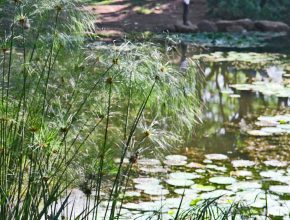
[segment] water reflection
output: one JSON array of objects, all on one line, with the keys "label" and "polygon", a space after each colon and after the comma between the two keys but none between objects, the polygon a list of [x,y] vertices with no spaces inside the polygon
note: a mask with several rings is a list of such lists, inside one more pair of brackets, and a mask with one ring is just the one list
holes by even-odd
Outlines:
[{"label": "water reflection", "polygon": [[[201,100],[204,106],[202,118],[204,122],[197,127],[193,141],[193,145],[203,148],[207,152],[231,153],[236,154],[241,157],[246,157],[235,149],[243,141],[241,133],[235,130],[237,127],[247,129],[256,117],[266,110],[280,110],[289,106],[289,102],[288,97],[274,97],[269,95],[265,95],[259,92],[254,92],[247,90],[234,90],[231,85],[244,83],[251,84],[256,81],[259,81],[267,83],[271,82],[279,83],[283,83],[283,71],[276,66],[264,67],[257,65],[246,68],[237,61],[231,62],[221,61],[223,62],[201,62],[199,67],[203,68],[204,76],[201,87],[198,91]],[[180,47],[179,60],[180,70],[184,72],[188,67],[187,58],[193,55],[191,45],[181,42]]]}]

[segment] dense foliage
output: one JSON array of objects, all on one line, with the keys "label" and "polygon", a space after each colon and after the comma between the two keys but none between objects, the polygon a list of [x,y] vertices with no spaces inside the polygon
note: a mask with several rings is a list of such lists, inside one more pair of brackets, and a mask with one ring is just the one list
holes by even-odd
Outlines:
[{"label": "dense foliage", "polygon": [[[197,81],[194,61],[190,62],[188,72],[180,72],[174,65],[170,64],[159,46],[151,44],[135,44],[127,43],[117,46],[95,46],[87,47],[85,32],[92,27],[89,18],[79,6],[78,2],[57,0],[53,1],[16,0],[3,2],[5,7],[1,12],[1,22],[3,28],[1,34],[0,131],[0,196],[0,219],[49,219],[58,219],[67,204],[70,189],[82,183],[81,187],[88,196],[95,190],[94,206],[90,211],[97,215],[103,187],[112,186],[105,183],[108,178],[114,180],[111,192],[107,194],[108,200],[115,203],[118,199],[124,183],[124,174],[129,176],[133,161],[130,155],[137,156],[145,151],[149,153],[159,152],[179,142],[181,133],[191,131],[198,113],[196,91]],[[119,165],[112,165],[113,156],[121,158]],[[123,160],[127,157],[131,158],[129,165],[124,165]],[[115,207],[108,215],[115,217]],[[87,206],[84,212],[89,211]]]},{"label": "dense foliage", "polygon": [[227,19],[249,18],[258,19],[283,20],[289,23],[290,13],[290,1],[288,0],[256,0],[207,0],[210,10],[210,14],[216,17]]}]

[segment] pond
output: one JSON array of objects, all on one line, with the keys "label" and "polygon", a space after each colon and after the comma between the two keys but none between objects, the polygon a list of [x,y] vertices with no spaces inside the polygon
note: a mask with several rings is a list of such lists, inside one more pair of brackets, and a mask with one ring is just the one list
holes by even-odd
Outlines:
[{"label": "pond", "polygon": [[[182,72],[186,67],[187,59],[194,59],[203,72],[200,76],[200,86],[199,97],[202,104],[202,123],[198,124],[191,139],[171,155],[165,155],[165,159],[148,158],[142,157],[137,161],[132,179],[129,181],[122,208],[122,219],[174,219],[177,211],[181,206],[181,211],[192,209],[197,212],[201,210],[193,209],[207,201],[211,201],[212,213],[207,213],[204,219],[212,219],[209,215],[219,215],[234,207],[249,211],[250,215],[259,219],[290,219],[290,150],[289,146],[290,124],[290,56],[280,53],[258,53],[250,51],[244,52],[231,51],[225,52],[217,49],[198,54],[189,44],[183,42],[173,50],[170,46],[167,51],[172,58],[171,62],[179,64]],[[235,219],[243,219],[240,214]],[[247,216],[246,211],[239,213]],[[74,193],[81,197],[81,192]]]}]

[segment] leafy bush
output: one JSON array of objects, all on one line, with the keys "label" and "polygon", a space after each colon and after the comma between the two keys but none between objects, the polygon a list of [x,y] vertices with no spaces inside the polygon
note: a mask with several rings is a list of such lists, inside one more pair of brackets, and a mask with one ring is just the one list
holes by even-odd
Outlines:
[{"label": "leafy bush", "polygon": [[261,5],[261,0],[207,0],[210,9],[209,13],[213,16],[225,19],[233,19],[246,18],[244,17],[255,19],[263,19],[278,20],[282,20],[289,23],[290,11],[290,2],[287,0],[282,0],[278,1],[274,0],[266,0],[266,3],[263,5]]}]

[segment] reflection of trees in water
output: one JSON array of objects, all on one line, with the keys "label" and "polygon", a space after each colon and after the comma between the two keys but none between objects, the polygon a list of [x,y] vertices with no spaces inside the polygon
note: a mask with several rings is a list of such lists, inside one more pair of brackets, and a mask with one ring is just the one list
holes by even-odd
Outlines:
[{"label": "reflection of trees in water", "polygon": [[[258,78],[266,83],[271,82],[279,82],[279,74],[277,75],[269,74],[267,69],[240,69],[235,67],[232,63],[228,62],[214,62],[205,64],[210,68],[210,72],[206,76],[205,84],[210,81],[215,83],[215,88],[219,94],[219,98],[220,112],[224,122],[226,117],[224,111],[224,103],[223,97],[221,93],[222,89],[228,89],[230,84],[234,84],[243,83],[251,84]],[[250,91],[235,91],[240,94],[239,103],[239,109],[237,113],[238,117],[230,121],[238,121],[246,117],[255,111],[253,106],[255,102],[261,103],[262,106],[268,106],[270,103],[266,100],[270,98],[268,96],[267,98],[261,93],[257,93]],[[289,106],[289,102],[287,97],[278,97],[277,100],[277,108],[281,109]],[[241,82],[238,76],[239,74],[243,74],[246,78],[245,82]],[[220,82],[222,78],[222,83]]]},{"label": "reflection of trees in water", "polygon": [[[225,89],[229,89],[229,85],[233,84],[244,83],[250,84],[258,79],[267,83],[273,81],[277,81],[278,76],[274,76],[266,67],[249,68],[237,67],[238,62],[204,62],[200,61],[198,63],[200,68],[208,71],[203,75],[197,74],[196,78],[200,83],[196,85],[198,99],[207,106],[215,103],[204,103],[204,92],[207,92],[216,97],[219,110],[219,115],[224,123],[228,121],[237,122],[251,115],[258,106],[268,106],[270,97],[266,97],[261,93],[257,93],[249,91],[235,91],[241,96],[238,100],[238,109],[233,112],[232,105],[227,98],[225,98],[222,91]],[[192,55],[192,46],[184,42],[180,43],[180,59],[179,63],[181,71],[186,72],[188,65],[188,54]],[[277,98],[277,108],[286,107],[288,106],[288,98]],[[229,118],[229,111],[235,115]],[[213,109],[208,109],[205,113],[210,111]]]},{"label": "reflection of trees in water", "polygon": [[[241,155],[241,152],[236,149],[242,143],[241,139],[242,139],[240,132],[236,132],[231,125],[238,123],[240,123],[246,130],[249,125],[247,124],[253,113],[260,113],[261,107],[263,108],[268,106],[272,109],[277,104],[280,106],[287,106],[288,102],[288,98],[279,98],[277,103],[273,103],[274,99],[261,93],[257,93],[245,90],[234,92],[239,94],[241,98],[235,99],[229,98],[224,95],[223,91],[229,89],[231,84],[247,83],[250,84],[257,80],[265,81],[265,83],[271,82],[273,77],[268,75],[267,69],[260,68],[254,69],[239,68],[235,66],[235,64],[228,62],[205,62],[199,61],[199,67],[206,71],[205,72],[204,76],[197,75],[197,79],[203,78],[199,87],[197,87],[198,95],[201,102],[207,107],[203,112],[204,123],[197,127],[194,137],[194,144],[198,145],[208,152],[218,152],[223,153],[230,151],[234,154]],[[180,50],[181,52],[179,58],[180,70],[184,70],[190,46],[186,44],[180,44]],[[218,146],[223,146],[222,148]]]},{"label": "reflection of trees in water", "polygon": [[242,119],[248,116],[253,110],[252,104],[254,100],[254,93],[250,91],[242,91],[240,92],[239,105],[239,119]]},{"label": "reflection of trees in water", "polygon": [[289,107],[288,100],[290,98],[286,97],[278,97],[278,101],[277,108],[279,109],[285,107]]}]

